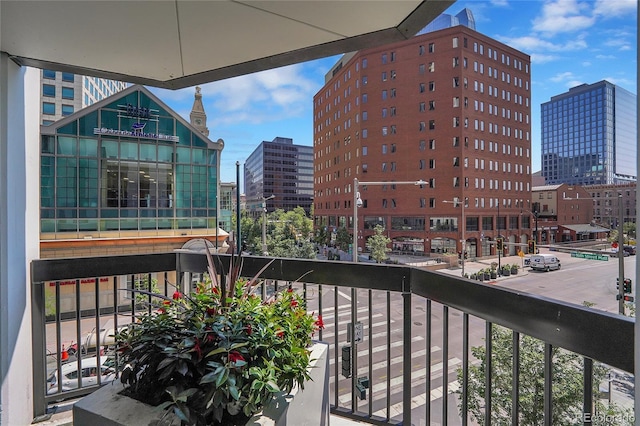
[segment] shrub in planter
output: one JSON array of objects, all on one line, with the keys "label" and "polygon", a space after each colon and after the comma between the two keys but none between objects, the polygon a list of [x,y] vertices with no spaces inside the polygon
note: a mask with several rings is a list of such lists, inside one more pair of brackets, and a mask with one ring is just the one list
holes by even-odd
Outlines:
[{"label": "shrub in planter", "polygon": [[510,271],[512,275],[514,275],[518,274],[518,272],[519,266],[517,264],[513,264],[511,265],[511,269]]},{"label": "shrub in planter", "polygon": [[225,282],[219,282],[211,255],[207,253],[209,268],[205,281],[198,284],[196,292],[188,295],[175,292],[172,298],[142,291],[160,301],[155,312],[144,316],[116,335],[117,348],[124,367],[121,378],[126,395],[173,413],[183,422],[191,425],[240,424],[263,407],[280,391],[290,392],[295,385],[304,388],[304,382],[310,378],[307,368],[309,364],[309,348],[314,331],[323,326],[321,317],[315,318],[306,312],[303,298],[290,288],[264,301],[252,292],[258,279],[245,280],[240,278],[240,258],[233,259]]}]

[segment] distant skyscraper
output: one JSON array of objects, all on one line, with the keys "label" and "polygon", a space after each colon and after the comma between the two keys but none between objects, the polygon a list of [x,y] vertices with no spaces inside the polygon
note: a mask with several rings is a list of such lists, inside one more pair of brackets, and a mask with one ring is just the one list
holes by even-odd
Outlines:
[{"label": "distant skyscraper", "polygon": [[453,27],[460,25],[467,27],[473,30],[476,30],[475,24],[475,20],[470,9],[465,8],[455,15],[445,14],[440,15],[419,32],[417,35],[421,35],[427,33]]},{"label": "distant skyscraper", "polygon": [[582,185],[611,184],[633,181],[637,179],[636,151],[637,135],[636,95],[605,80],[590,85],[586,84],[571,88],[568,92],[552,97],[550,101],[541,105],[542,173],[548,184],[558,184],[562,183]]},{"label": "distant skyscraper", "polygon": [[313,193],[313,147],[293,144],[293,138],[276,137],[273,141],[263,141],[252,153],[247,159],[244,166],[244,180],[247,209],[254,214],[262,213],[262,199],[272,195],[276,197],[267,201],[267,210],[272,211],[279,208],[288,212],[299,206],[304,208],[306,212],[310,212]]},{"label": "distant skyscraper", "polygon": [[125,89],[128,84],[123,82],[94,77],[78,75],[71,73],[42,69],[41,74],[41,124],[48,125],[81,109]]}]

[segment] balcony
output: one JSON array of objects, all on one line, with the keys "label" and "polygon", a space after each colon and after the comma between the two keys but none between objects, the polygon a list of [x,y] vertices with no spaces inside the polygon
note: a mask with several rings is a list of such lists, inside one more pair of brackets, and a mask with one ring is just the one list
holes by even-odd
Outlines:
[{"label": "balcony", "polygon": [[[559,382],[553,376],[557,347],[578,355],[582,374],[580,414],[592,413],[595,399],[593,378],[596,365],[603,364],[630,374],[634,373],[634,320],[584,307],[406,266],[361,264],[277,258],[262,275],[268,282],[261,287],[262,296],[289,285],[306,296],[309,310],[322,315],[326,328],[316,337],[330,344],[330,399],[332,415],[377,425],[476,424],[471,415],[470,370],[479,363],[471,353],[471,348],[481,346],[491,356],[497,327],[508,329],[513,342],[522,342],[525,335],[541,340],[544,350],[544,379],[538,424],[554,425],[554,386]],[[37,260],[32,262],[33,381],[34,419],[46,419],[49,406],[64,397],[78,397],[96,390],[101,382],[60,393],[59,389],[47,390],[47,373],[62,366],[60,347],[87,340],[86,333],[96,329],[117,327],[130,321],[140,307],[125,289],[136,282],[153,283],[157,291],[173,294],[173,282],[184,292],[206,267],[206,256],[197,253],[177,252],[164,254],[65,259]],[[518,345],[512,349],[512,378],[506,391],[512,400],[518,400],[526,391]],[[244,257],[243,275],[253,276],[271,259],[262,257]],[[485,417],[490,419],[495,380],[485,380],[486,396],[482,404]],[[521,414],[519,404],[516,409],[504,414],[504,423],[518,424]],[[351,353],[351,369],[343,373],[343,353]],[[485,367],[490,379],[494,376],[494,354]],[[86,355],[78,344],[80,356],[94,356],[89,343]],[[364,378],[368,379],[368,387],[361,386]],[[222,255],[223,263],[230,259]]]}]

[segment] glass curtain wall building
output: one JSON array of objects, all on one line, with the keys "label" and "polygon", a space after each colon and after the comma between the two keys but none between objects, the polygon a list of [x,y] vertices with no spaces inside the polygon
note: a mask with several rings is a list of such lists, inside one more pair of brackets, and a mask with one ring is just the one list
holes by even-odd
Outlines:
[{"label": "glass curtain wall building", "polygon": [[211,141],[142,86],[131,86],[123,91],[48,126],[41,126],[41,240],[136,237],[154,235],[189,235],[214,233],[217,225],[219,168],[223,140]]},{"label": "glass curtain wall building", "polygon": [[244,166],[244,180],[247,209],[255,216],[262,215],[262,197],[276,196],[266,202],[266,207],[269,212],[279,209],[289,211],[301,206],[309,215],[313,196],[313,147],[293,144],[293,138],[276,137],[271,142],[263,141],[248,157]]},{"label": "glass curtain wall building", "polygon": [[549,101],[541,105],[542,173],[548,184],[559,184],[563,183],[580,185],[611,184],[635,181],[637,177],[636,167],[637,138],[636,95],[629,92],[607,81],[602,81],[589,85],[585,84],[572,88],[568,92],[555,96]]}]

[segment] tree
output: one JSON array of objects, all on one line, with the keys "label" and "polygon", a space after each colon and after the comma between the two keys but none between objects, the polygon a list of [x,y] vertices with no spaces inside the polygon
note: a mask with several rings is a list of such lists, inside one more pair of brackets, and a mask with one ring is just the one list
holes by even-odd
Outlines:
[{"label": "tree", "polygon": [[[552,347],[552,385],[553,405],[552,424],[576,424],[577,419],[582,419],[583,411],[583,357],[560,348]],[[520,354],[520,384],[518,405],[519,415],[519,424],[525,426],[536,426],[544,423],[544,342],[526,335],[521,335],[519,348]],[[512,409],[512,401],[513,335],[511,330],[498,326],[492,326],[492,403],[490,411],[492,425],[510,424]],[[485,408],[484,404],[485,386],[486,352],[485,346],[478,346],[471,349],[472,354],[480,363],[470,363],[468,370],[468,410],[474,420],[481,424],[485,424]],[[614,404],[606,407],[602,402],[596,401],[596,412],[602,414],[619,414],[620,418],[633,419],[631,415]],[[599,395],[599,385],[604,379],[608,370],[600,364],[594,363],[593,372],[593,395]],[[462,388],[462,368],[457,370],[458,382]],[[460,415],[465,416],[462,405],[459,401]],[[598,424],[598,417],[594,415],[594,424]]]},{"label": "tree", "polygon": [[383,226],[377,225],[374,229],[374,235],[369,238],[366,245],[368,249],[371,253],[371,257],[379,264],[387,258],[386,253],[392,250],[386,246],[392,241],[383,234],[384,230]]},{"label": "tree", "polygon": [[351,235],[345,227],[340,227],[337,232],[335,244],[336,243],[337,248],[338,247],[344,251],[348,251],[349,247],[353,240]]},{"label": "tree", "polygon": [[281,209],[276,210],[268,215],[267,231],[267,248],[270,255],[276,257],[299,258],[315,258],[316,254],[314,245],[311,241],[312,231],[312,219],[308,218],[303,208],[297,207],[295,210],[285,212]]}]

